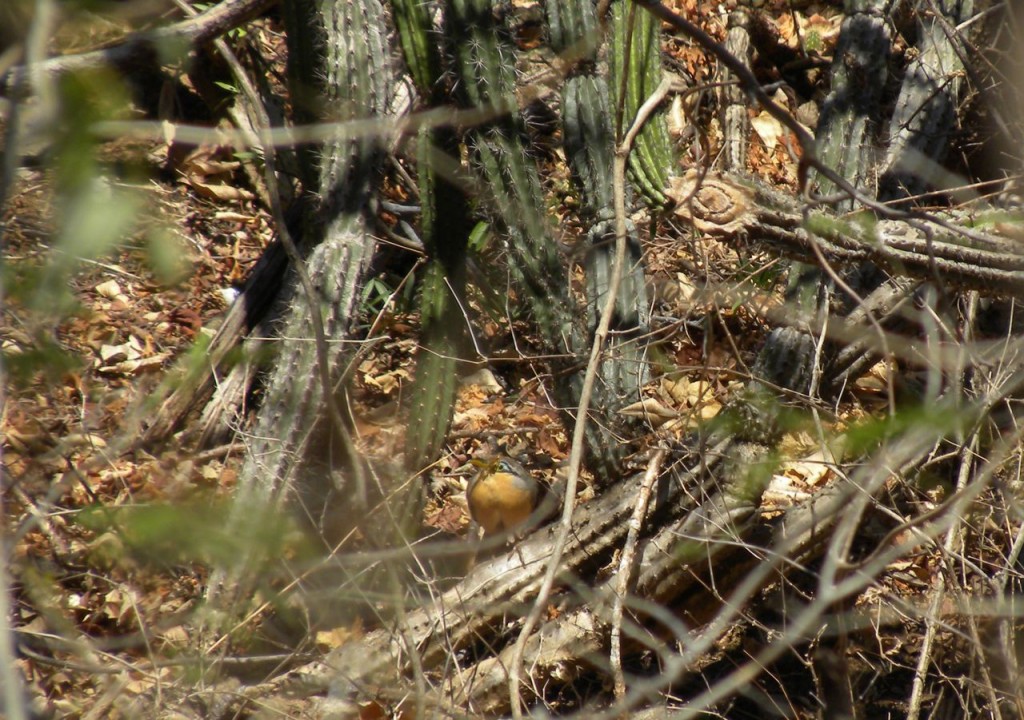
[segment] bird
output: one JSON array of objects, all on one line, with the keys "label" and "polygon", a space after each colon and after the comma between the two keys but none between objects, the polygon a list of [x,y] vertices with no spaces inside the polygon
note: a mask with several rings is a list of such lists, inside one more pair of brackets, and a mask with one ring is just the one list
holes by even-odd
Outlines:
[{"label": "bird", "polygon": [[470,482],[466,491],[467,502],[471,518],[483,531],[485,537],[519,529],[530,517],[538,505],[541,493],[539,485],[522,464],[508,457],[503,457],[495,461],[472,460],[472,464],[482,469]]}]

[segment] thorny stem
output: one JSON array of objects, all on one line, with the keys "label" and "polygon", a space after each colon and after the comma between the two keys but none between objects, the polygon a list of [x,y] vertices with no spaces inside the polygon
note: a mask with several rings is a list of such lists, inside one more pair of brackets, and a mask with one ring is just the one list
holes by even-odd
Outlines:
[{"label": "thorny stem", "polygon": [[935,222],[946,229],[970,237],[970,233],[963,228],[959,229],[918,212],[896,209],[862,193],[840,174],[820,160],[816,154],[814,138],[789,112],[773,100],[761,86],[753,72],[740,60],[698,26],[666,7],[657,0],[632,0],[663,22],[679,30],[713,55],[735,75],[742,89],[770,115],[794,134],[801,149],[799,172],[800,186],[806,190],[807,170],[812,168],[829,180],[850,197],[883,217],[906,220],[925,219]]}]

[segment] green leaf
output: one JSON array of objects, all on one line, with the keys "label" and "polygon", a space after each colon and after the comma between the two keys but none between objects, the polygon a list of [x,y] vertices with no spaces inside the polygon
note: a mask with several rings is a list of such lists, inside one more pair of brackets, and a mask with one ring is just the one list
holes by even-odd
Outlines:
[{"label": "green leaf", "polygon": [[200,562],[228,568],[257,549],[267,557],[280,557],[283,552],[297,553],[298,546],[288,546],[292,528],[284,517],[267,517],[249,524],[248,531],[240,537],[225,520],[232,511],[232,505],[226,501],[196,500],[179,504],[159,504],[117,507],[94,506],[83,510],[76,517],[76,521],[84,527],[97,533],[113,533],[121,541],[126,557],[135,561],[166,565]]},{"label": "green leaf", "polygon": [[477,223],[470,233],[468,241],[468,248],[471,252],[478,253],[483,252],[489,243],[492,236],[490,224],[481,221]]},{"label": "green leaf", "polygon": [[69,374],[81,370],[84,364],[81,358],[65,349],[52,339],[44,336],[36,339],[35,345],[29,348],[20,348],[17,352],[4,351],[0,357],[0,367],[14,387],[25,387],[38,378],[40,372],[44,381],[54,382]]},{"label": "green leaf", "polygon": [[191,266],[187,260],[187,249],[181,238],[167,228],[158,228],[148,233],[146,237],[146,245],[147,259],[151,268],[159,281],[166,285],[174,285],[181,282],[187,276]]},{"label": "green leaf", "polygon": [[960,433],[973,421],[971,414],[941,405],[930,404],[908,409],[903,409],[890,416],[879,419],[871,418],[850,428],[844,435],[846,446],[852,455],[862,455],[877,449],[885,442],[893,441],[911,431],[930,431],[936,439]]}]

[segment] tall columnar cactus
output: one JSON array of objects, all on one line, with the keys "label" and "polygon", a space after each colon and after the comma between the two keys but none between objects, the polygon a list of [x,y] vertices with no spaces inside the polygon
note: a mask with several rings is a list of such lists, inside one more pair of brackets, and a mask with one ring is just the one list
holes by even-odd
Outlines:
[{"label": "tall columnar cactus", "polygon": [[396,28],[404,59],[417,90],[423,99],[430,100],[440,87],[438,82],[441,70],[441,60],[437,45],[432,36],[432,30],[427,4],[421,0],[391,0],[391,12]]},{"label": "tall columnar cactus", "polygon": [[[883,0],[847,0],[847,9],[834,56],[831,74],[832,87],[823,105],[816,131],[818,157],[856,186],[863,187],[873,181],[872,149],[881,99],[888,75],[888,58],[891,41],[888,22],[882,11]],[[765,381],[801,392],[808,392],[813,385],[816,339],[802,327],[774,328],[754,365],[754,372]],[[809,326],[816,315],[826,311],[830,304],[829,291],[822,283],[824,276],[819,267],[793,261],[789,271],[789,285],[786,296],[793,309],[794,318]],[[815,174],[813,178],[818,192],[824,195],[834,194],[837,188],[831,181]],[[847,198],[838,203],[839,210],[853,209],[853,198]]]},{"label": "tall columnar cactus", "polygon": [[950,137],[956,129],[956,108],[962,97],[966,82],[962,45],[949,32],[948,28],[958,28],[975,14],[975,2],[971,0],[944,0],[935,3],[931,13],[918,13],[918,52],[906,70],[888,132],[890,140],[879,179],[878,199],[889,202],[913,197],[935,187],[935,178],[930,166],[920,161],[923,156],[937,163],[945,159]]},{"label": "tall columnar cactus", "polygon": [[547,6],[551,50],[561,55],[580,58],[566,79],[562,92],[563,138],[566,158],[583,199],[584,213],[599,214],[612,208],[612,170],[614,155],[613,113],[609,95],[606,73],[601,73],[597,66],[597,51],[603,39],[592,3],[570,0],[566,2],[552,3]]},{"label": "tall columnar cactus", "polygon": [[[446,5],[448,47],[455,62],[458,91],[464,104],[494,112],[494,120],[471,130],[468,138],[474,163],[483,177],[489,200],[507,234],[511,270],[552,354],[574,357],[588,348],[592,339],[583,324],[576,321],[575,304],[569,294],[564,265],[553,241],[546,219],[537,168],[525,150],[523,124],[514,99],[514,61],[511,44],[506,40],[503,27],[488,0],[449,0]],[[598,397],[595,410],[599,421],[586,423],[587,462],[602,477],[614,477],[621,454]],[[572,359],[556,369],[565,373],[565,380],[555,385],[556,398],[570,420],[581,398],[583,372]],[[602,140],[607,151],[607,137]]]},{"label": "tall columnar cactus", "polygon": [[[326,419],[327,395],[320,375],[325,360],[329,384],[336,385],[343,371],[344,340],[354,317],[363,272],[372,250],[372,241],[366,232],[363,210],[380,165],[379,139],[370,136],[352,137],[340,132],[336,140],[326,143],[319,154],[317,188],[321,201],[301,243],[307,256],[304,270],[312,284],[312,297],[293,271],[290,307],[282,326],[283,337],[254,429],[247,439],[248,451],[242,473],[237,510],[232,520],[242,538],[261,531],[261,518],[279,514],[280,504],[300,505],[300,514],[322,528],[332,524],[331,502],[338,493],[351,494],[351,487],[344,487],[355,463],[345,439],[345,429]],[[322,105],[314,109],[323,121],[336,122],[387,115],[392,82],[384,12],[378,0],[351,2],[322,1],[287,4],[288,38],[309,38],[303,46],[315,54],[294,64],[292,82],[323,89]],[[233,583],[243,592],[262,553],[258,540],[251,541],[236,573],[215,578],[210,587],[213,595]],[[326,341],[326,357],[320,357],[314,318],[318,319]]]},{"label": "tall columnar cactus", "polygon": [[[611,170],[614,144],[611,93],[592,61],[570,78],[563,96],[567,153],[586,204],[585,218],[592,224],[589,240],[593,248],[586,260],[588,275],[588,323],[575,323],[562,264],[548,230],[536,167],[525,150],[522,122],[516,105],[513,51],[492,3],[485,0],[450,0],[445,3],[445,37],[457,79],[456,86],[462,104],[492,112],[495,119],[472,129],[468,135],[474,162],[483,178],[498,219],[507,231],[512,273],[526,293],[526,300],[553,352],[576,351],[589,347],[601,304],[609,288],[612,243]],[[617,408],[634,399],[647,374],[640,346],[631,340],[646,326],[639,314],[646,305],[639,246],[631,232],[629,262],[613,324],[616,335],[593,408],[600,421],[591,424],[588,433],[589,459],[601,475],[612,476],[620,465],[616,442],[602,433],[615,426]],[[638,22],[638,38],[629,48],[629,62],[621,61],[622,71],[629,70],[627,113],[630,118],[661,79],[657,25],[645,17]],[[592,53],[599,41],[597,20],[590,2],[571,2],[548,5],[555,50],[591,46]],[[665,199],[654,188],[664,187],[669,155],[663,121],[655,117],[637,145],[633,176],[644,181],[646,192],[659,203]],[[571,409],[579,402],[582,374],[574,371],[559,387],[558,402]]]},{"label": "tall columnar cactus", "polygon": [[456,86],[460,104],[493,112],[495,120],[472,129],[468,137],[475,164],[483,178],[498,219],[508,231],[512,273],[527,291],[526,300],[547,338],[565,337],[572,318],[561,261],[547,225],[540,181],[536,167],[526,150],[524,127],[516,102],[514,52],[502,22],[494,13],[494,4],[488,0],[448,0],[445,4],[447,50],[452,58],[457,79]]},{"label": "tall columnar cactus", "polygon": [[[314,246],[305,266],[315,292],[315,298],[304,297],[304,289],[299,285],[282,333],[293,342],[283,342],[260,413],[243,477],[263,486],[278,488],[293,482],[295,469],[312,459],[308,453],[324,449],[307,447],[312,429],[324,423],[325,394],[319,379],[317,351],[312,316],[319,316],[327,341],[327,366],[333,382],[341,375],[342,342],[353,318],[361,276],[373,245],[366,232],[363,211],[374,178],[379,174],[380,156],[379,138],[369,136],[346,137],[327,143],[320,154],[318,234],[304,239],[304,244]],[[322,0],[312,20],[324,35],[323,75],[324,101],[320,114],[325,122],[338,122],[387,115],[392,81],[383,10],[378,0],[366,0],[357,3]],[[331,483],[329,478],[304,478],[303,484]],[[302,28],[289,28],[289,34],[305,32]]]},{"label": "tall columnar cactus", "polygon": [[420,291],[421,333],[406,441],[406,467],[415,472],[435,460],[444,440],[453,412],[458,372],[457,366],[465,344],[465,318],[460,304],[464,293],[467,244],[472,227],[467,199],[456,179],[438,169],[436,160],[441,152],[449,158],[458,153],[453,129],[446,127],[421,132],[417,140],[420,198],[422,209],[421,232],[428,260]]},{"label": "tall columnar cactus", "polygon": [[[622,128],[615,128],[619,136],[624,135],[639,108],[658,87],[662,79],[659,23],[651,14],[639,9],[631,2],[618,2],[613,5],[610,42],[611,84],[615,98],[624,91],[623,103]],[[668,174],[673,162],[672,149],[664,116],[656,113],[647,123],[637,138],[629,159],[630,176],[637,189],[653,204],[662,205],[667,201],[661,189],[667,187]]]},{"label": "tall columnar cactus", "polygon": [[[891,43],[891,30],[884,14],[884,0],[847,0],[847,12],[842,24],[831,71],[831,89],[823,105],[816,131],[818,156],[822,161],[856,186],[872,191],[870,185],[874,180],[873,153],[866,150],[873,147],[878,128],[877,121],[882,96],[888,77],[888,65]],[[815,175],[817,192],[826,196],[834,194],[838,188],[826,178]],[[842,211],[853,209],[853,198],[842,200],[837,209]]]},{"label": "tall columnar cactus", "polygon": [[[547,5],[552,49],[567,56],[578,58],[564,85],[562,95],[563,137],[566,157],[582,199],[580,216],[589,224],[587,240],[588,251],[584,259],[587,281],[587,337],[577,337],[575,347],[587,347],[590,334],[596,330],[611,281],[615,242],[613,201],[614,107],[610,100],[607,77],[598,67],[597,52],[603,40],[592,3],[587,0],[568,0]],[[603,428],[616,429],[623,421],[617,410],[638,399],[640,388],[647,380],[649,375],[642,345],[637,341],[648,326],[646,295],[640,245],[634,228],[630,225],[627,240],[627,263],[622,273],[612,326],[614,333],[606,350],[612,361],[602,363],[601,376],[593,406]],[[606,473],[613,474],[619,463],[618,444],[608,439],[603,444],[602,462]],[[641,82],[645,75],[638,73],[627,76],[629,85]]]},{"label": "tall columnar cactus", "polygon": [[[416,140],[421,214],[421,235],[427,255],[427,262],[420,287],[421,337],[416,364],[416,375],[410,398],[410,411],[405,451],[405,464],[410,471],[418,471],[435,459],[444,441],[453,411],[459,359],[463,346],[465,320],[460,305],[464,290],[466,250],[471,227],[469,208],[464,189],[452,174],[453,158],[459,156],[456,130],[448,125],[422,129]],[[418,0],[393,0],[391,7],[404,57],[423,104],[430,106],[443,102],[442,60],[425,4]],[[437,160],[449,160],[442,171]]]}]

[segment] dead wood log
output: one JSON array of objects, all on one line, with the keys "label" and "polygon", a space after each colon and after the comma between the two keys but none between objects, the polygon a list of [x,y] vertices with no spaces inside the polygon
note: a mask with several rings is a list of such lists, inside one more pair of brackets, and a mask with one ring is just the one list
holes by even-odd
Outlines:
[{"label": "dead wood log", "polygon": [[[657,516],[648,518],[648,538],[641,543],[633,587],[627,604],[631,609],[631,619],[622,630],[630,652],[648,650],[664,656],[663,639],[686,632],[687,624],[706,621],[722,608],[721,599],[709,590],[713,585],[723,590],[734,587],[747,568],[760,560],[757,548],[745,544],[757,525],[754,521],[762,487],[755,488],[727,480],[743,475],[767,458],[767,447],[745,442],[730,442],[717,449],[725,453],[724,461],[701,482],[694,482],[701,473],[700,467],[672,476],[669,483],[683,482],[683,495],[692,509],[673,521],[659,521]],[[557,617],[544,624],[531,636],[523,660],[530,673],[530,686],[523,689],[540,698],[539,688],[566,685],[588,671],[607,672],[612,615],[618,584],[617,572],[590,586],[581,579],[576,583],[574,604],[559,603]],[[510,711],[507,668],[512,661],[513,649],[510,645],[495,655],[448,677],[441,690],[454,705],[492,716]],[[678,619],[670,612],[653,612],[654,607],[687,607]]]},{"label": "dead wood log", "polygon": [[152,420],[145,428],[141,442],[145,445],[161,442],[178,429],[189,414],[204,405],[215,389],[229,354],[255,326],[277,295],[283,281],[288,264],[286,255],[280,242],[274,242],[263,252],[242,293],[231,306],[207,348],[205,361],[196,367],[192,365],[187,357],[180,370],[180,378],[158,408]]},{"label": "dead wood log", "polygon": [[[847,476],[847,480],[830,487],[772,521],[759,520],[760,485],[749,480],[751,467],[773,462],[766,446],[732,437],[705,448],[695,442],[685,463],[681,462],[663,477],[656,502],[646,518],[631,602],[633,648],[660,654],[669,669],[666,682],[684,672],[699,669],[703,660],[724,648],[715,645],[741,608],[790,566],[808,568],[830,547],[837,521],[858,523],[859,514],[892,476],[910,474],[935,446],[935,429],[921,427]],[[536,532],[511,551],[477,567],[435,602],[407,615],[398,628],[383,628],[332,653],[323,661],[294,670],[260,689],[261,693],[327,694],[331,709],[345,709],[354,697],[393,698],[405,693],[413,666],[439,684],[423,699],[424,705],[442,712],[454,708],[488,714],[508,711],[507,670],[518,620],[538,589],[551,539],[551,529]],[[606,567],[624,539],[640,476],[625,479],[579,509],[565,560],[562,589],[552,600],[556,615],[530,638],[524,658],[534,689],[568,684],[585,672],[604,672],[612,604],[618,579]],[[684,649],[666,649],[657,639],[691,640]]]},{"label": "dead wood log", "polygon": [[[473,568],[464,579],[432,603],[407,615],[403,634],[388,628],[373,632],[362,642],[340,648],[318,665],[297,670],[279,681],[289,685],[296,683],[321,690],[331,685],[336,693],[345,694],[372,686],[384,688],[409,671],[409,649],[414,647],[420,665],[426,670],[441,665],[454,652],[465,649],[482,638],[494,638],[493,628],[506,616],[519,616],[536,595],[546,569],[554,528],[542,528],[516,545],[514,549]],[[592,501],[579,507],[562,563],[566,580],[596,576],[625,539],[640,476],[624,479]],[[675,470],[660,485],[645,533],[648,537],[679,519],[716,495],[717,470],[732,441],[725,441],[691,459],[689,468]]]},{"label": "dead wood log", "polygon": [[258,16],[276,4],[277,0],[224,0],[199,15],[153,31],[130,34],[124,41],[106,48],[80,54],[55,57],[32,67],[17,66],[8,71],[0,81],[0,94],[9,94],[25,88],[30,72],[55,78],[67,73],[109,66],[129,78],[142,67],[156,67],[160,47],[197,47]]},{"label": "dead wood log", "polygon": [[[331,697],[343,705],[349,697],[388,696],[414,664],[428,673],[445,666],[457,655],[468,653],[465,662],[476,669],[450,675],[451,681],[431,701],[441,705],[468,703],[477,710],[499,711],[509,699],[500,690],[507,687],[507,653],[511,652],[508,617],[513,630],[539,589],[550,550],[552,528],[535,532],[511,551],[477,567],[437,601],[407,616],[399,633],[390,627],[373,632],[363,641],[344,646],[323,661],[291,672],[273,684],[276,691],[317,693],[329,687]],[[635,596],[649,602],[674,602],[687,593],[707,595],[708,561],[724,549],[736,552],[749,529],[763,486],[750,471],[768,456],[765,446],[727,439],[696,453],[664,476],[644,528],[643,548],[636,573]],[[601,572],[624,541],[640,475],[609,488],[604,494],[580,508],[563,562],[563,588],[553,601],[564,616],[545,625],[533,638],[526,658],[535,683],[544,678],[564,680],[606,646],[617,578]],[[722,566],[739,570],[743,563],[728,561]],[[482,646],[487,648],[482,659],[472,657]],[[741,549],[751,563],[756,561],[750,553]]]},{"label": "dead wood log", "polygon": [[[655,637],[677,637],[682,630],[702,625],[721,611],[723,598],[729,596],[751,570],[784,545],[785,557],[801,565],[811,561],[826,549],[833,526],[858,486],[832,487],[788,512],[775,523],[766,545],[749,541],[753,534],[769,527],[757,519],[758,493],[742,492],[725,480],[740,468],[765,458],[766,447],[728,440],[705,453],[706,463],[670,473],[660,488],[658,504],[647,518],[631,601],[635,616],[632,649],[644,649],[643,633],[653,632]],[[286,692],[307,695],[329,693],[332,709],[345,708],[352,696],[394,698],[406,692],[404,679],[411,671],[410,648],[418,654],[420,668],[431,675],[461,659],[462,671],[445,670],[443,682],[426,698],[429,708],[470,708],[477,714],[508,712],[507,669],[518,619],[540,584],[551,531],[542,529],[510,552],[478,567],[436,602],[410,614],[403,630],[381,629],[315,663],[298,668],[261,688],[261,694]],[[611,612],[617,577],[598,573],[622,541],[640,476],[625,480],[592,503],[582,506],[566,561],[564,589],[553,601],[559,612],[530,638],[524,658],[533,688],[568,684],[588,670],[605,670]],[[483,658],[465,653],[472,645],[488,648]],[[666,614],[649,613],[643,607],[665,606]],[[674,627],[666,617],[680,618]],[[765,584],[775,578],[765,574]]]},{"label": "dead wood log", "polygon": [[1017,227],[1005,224],[1006,216],[929,215],[919,214],[910,219],[878,220],[864,213],[841,218],[825,212],[810,212],[795,200],[741,176],[710,174],[703,177],[693,170],[674,180],[670,194],[677,203],[676,215],[700,231],[741,244],[753,243],[796,260],[845,266],[870,261],[893,274],[937,282],[941,288],[975,290],[984,295],[1021,297],[1024,290],[1024,246],[1012,235],[999,234]]},{"label": "dead wood log", "polygon": [[[660,681],[666,685],[682,672],[695,671],[726,650],[722,639],[733,623],[742,622],[740,609],[749,607],[749,599],[786,572],[787,567],[809,567],[828,550],[837,524],[860,501],[875,495],[885,486],[890,472],[909,473],[923,461],[935,440],[927,430],[911,434],[883,463],[867,463],[846,482],[834,484],[769,522],[757,517],[757,497],[735,495],[735,487],[713,489],[697,507],[674,522],[665,523],[644,543],[633,591],[634,648],[648,649],[658,655],[666,676]],[[616,580],[614,576],[598,584],[583,604],[544,624],[531,638],[523,661],[530,670],[533,688],[565,685],[589,670],[605,671],[610,614]],[[432,699],[437,706],[452,705],[490,716],[509,712],[507,669],[513,652],[510,647],[454,675]],[[767,448],[739,441],[723,449],[729,459],[713,472],[724,478],[746,464],[763,462]],[[669,649],[662,641],[687,645]]]}]

